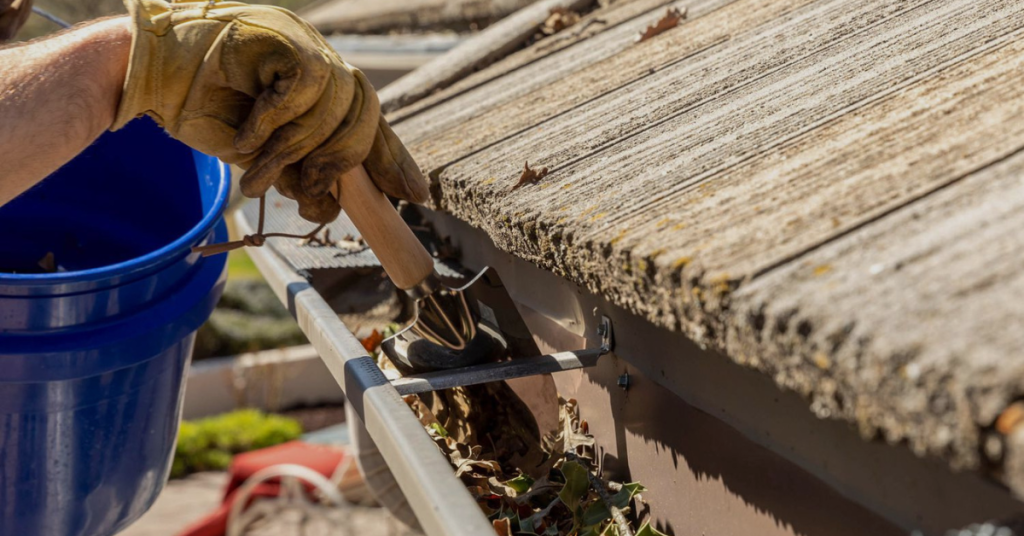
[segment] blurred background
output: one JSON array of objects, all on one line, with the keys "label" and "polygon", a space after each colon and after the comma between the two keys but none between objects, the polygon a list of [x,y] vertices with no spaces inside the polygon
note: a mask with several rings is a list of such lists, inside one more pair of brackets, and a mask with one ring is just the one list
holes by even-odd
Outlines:
[{"label": "blurred background", "polygon": [[[93,0],[89,1],[73,0],[35,0],[34,5],[72,24],[99,17],[107,16],[126,12],[122,0]],[[26,23],[18,34],[16,40],[26,40],[41,36],[54,31],[55,27],[53,23],[34,15]],[[323,3],[324,0],[289,0],[261,1],[257,0],[249,3],[255,3],[276,5],[296,11],[315,3]]]}]

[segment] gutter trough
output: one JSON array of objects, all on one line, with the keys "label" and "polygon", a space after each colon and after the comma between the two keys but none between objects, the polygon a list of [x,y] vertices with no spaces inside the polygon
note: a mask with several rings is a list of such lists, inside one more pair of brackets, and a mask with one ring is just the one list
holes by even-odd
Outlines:
[{"label": "gutter trough", "polygon": [[[429,535],[478,536],[493,533],[493,528],[461,482],[456,478],[448,461],[443,457],[418,420],[357,339],[308,280],[295,271],[269,248],[249,248],[247,252],[274,291],[287,307],[345,394],[348,402],[362,421],[398,483],[424,532]],[[241,210],[235,214],[235,221],[241,233],[250,235],[253,231]]]}]

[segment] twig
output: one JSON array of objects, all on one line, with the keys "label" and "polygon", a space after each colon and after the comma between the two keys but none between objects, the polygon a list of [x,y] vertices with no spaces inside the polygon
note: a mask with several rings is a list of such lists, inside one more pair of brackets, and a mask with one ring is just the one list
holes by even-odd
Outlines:
[{"label": "twig", "polygon": [[327,224],[323,223],[311,232],[304,235],[300,235],[285,233],[264,233],[265,214],[266,204],[265,196],[260,196],[259,201],[259,215],[257,233],[250,235],[245,235],[242,240],[192,247],[190,251],[200,253],[202,257],[225,253],[232,250],[244,247],[261,247],[265,242],[267,238],[281,237],[294,238],[302,240],[314,238]]},{"label": "twig", "polygon": [[71,24],[41,8],[37,6],[33,6],[32,11],[36,14],[59,26],[63,28],[70,28]]},{"label": "twig", "polygon": [[[619,536],[634,536],[633,530],[620,509],[615,506],[607,492],[605,482],[599,477],[588,469],[587,474],[591,485],[597,492],[602,501],[613,517],[613,519],[618,526]],[[575,453],[571,452],[566,452],[565,457],[580,464],[581,466],[587,467]]]}]

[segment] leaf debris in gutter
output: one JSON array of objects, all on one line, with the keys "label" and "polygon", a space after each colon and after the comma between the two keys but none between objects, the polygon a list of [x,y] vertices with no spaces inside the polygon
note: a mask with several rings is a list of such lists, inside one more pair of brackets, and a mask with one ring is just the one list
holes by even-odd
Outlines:
[{"label": "leaf debris in gutter", "polygon": [[665,15],[654,24],[646,28],[637,38],[637,42],[643,42],[677,26],[685,17],[686,13],[686,8],[680,9],[673,7],[667,9]]},{"label": "leaf debris in gutter", "polygon": [[[595,459],[595,440],[586,421],[580,418],[577,400],[559,397],[559,428],[537,441],[526,428],[534,420],[529,410],[503,381],[403,397],[439,450],[448,460],[499,536],[667,536],[638,515],[646,488],[638,482],[624,483],[603,479]],[[371,353],[387,379],[399,378],[399,373],[379,348],[380,341],[401,328],[393,323],[381,334],[375,333],[362,341],[367,348],[376,347]]]},{"label": "leaf debris in gutter", "polygon": [[408,396],[406,400],[440,450],[449,460],[459,477],[491,521],[498,536],[542,535],[547,536],[605,536],[665,536],[645,522],[636,531],[626,516],[643,503],[642,493],[647,490],[639,483],[622,483],[603,480],[599,475],[594,458],[594,437],[589,434],[587,423],[579,419],[577,401],[559,397],[560,415],[560,431],[543,439],[543,460],[533,472],[537,479],[517,468],[523,458],[533,458],[537,453],[511,454],[488,435],[483,445],[470,445],[456,440],[417,396]]}]

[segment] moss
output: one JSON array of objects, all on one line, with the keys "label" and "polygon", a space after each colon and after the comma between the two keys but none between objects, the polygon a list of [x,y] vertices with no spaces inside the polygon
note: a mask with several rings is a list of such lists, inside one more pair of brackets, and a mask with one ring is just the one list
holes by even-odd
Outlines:
[{"label": "moss", "polygon": [[714,294],[716,296],[720,298],[726,296],[732,291],[733,285],[732,281],[727,273],[723,273],[715,276],[710,279],[710,288]]},{"label": "moss", "polygon": [[301,425],[293,419],[276,415],[265,414],[256,410],[240,410],[233,412],[196,421],[183,421],[180,425],[176,450],[171,472],[171,477],[181,477],[193,472],[209,470],[222,470],[228,467],[234,454],[268,447],[296,439],[302,435]]},{"label": "moss", "polygon": [[614,246],[616,244],[621,241],[625,237],[627,233],[627,229],[622,229],[616,237],[610,240],[609,244]]},{"label": "moss", "polygon": [[679,270],[683,268],[689,264],[692,260],[692,258],[688,256],[684,256],[676,259],[672,264],[672,270]]}]

